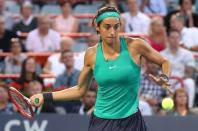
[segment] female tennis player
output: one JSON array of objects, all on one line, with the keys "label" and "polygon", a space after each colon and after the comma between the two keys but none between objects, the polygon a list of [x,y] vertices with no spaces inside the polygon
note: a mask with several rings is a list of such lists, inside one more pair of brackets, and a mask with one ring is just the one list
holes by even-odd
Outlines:
[{"label": "female tennis player", "polygon": [[[46,101],[70,100],[77,99],[83,96],[86,92],[90,84],[93,77],[95,78],[99,86],[98,89],[96,102],[94,111],[90,119],[89,127],[89,131],[147,131],[145,123],[138,108],[138,90],[140,82],[140,62],[142,57],[162,67],[162,73],[159,77],[155,76],[151,76],[152,79],[160,85],[165,88],[169,86],[168,82],[168,78],[170,74],[170,64],[168,60],[160,55],[159,53],[150,47],[148,43],[142,39],[136,38],[129,38],[119,37],[119,33],[121,25],[121,21],[120,14],[115,7],[104,7],[99,9],[94,19],[96,29],[100,35],[101,41],[95,46],[87,49],[85,56],[84,62],[84,66],[81,72],[77,86],[67,89],[60,91],[49,93],[38,94],[31,97],[31,105],[38,106],[42,104]],[[36,97],[39,99],[39,103],[37,105],[35,102]]]}]

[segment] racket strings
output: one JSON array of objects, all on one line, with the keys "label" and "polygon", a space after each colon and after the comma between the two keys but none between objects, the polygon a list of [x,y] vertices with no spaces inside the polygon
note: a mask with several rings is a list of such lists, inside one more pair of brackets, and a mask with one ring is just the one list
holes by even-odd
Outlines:
[{"label": "racket strings", "polygon": [[11,95],[18,104],[20,107],[21,109],[22,107],[23,111],[29,114],[31,114],[31,112],[28,106],[24,101],[22,98],[18,97],[15,93],[11,93]]}]

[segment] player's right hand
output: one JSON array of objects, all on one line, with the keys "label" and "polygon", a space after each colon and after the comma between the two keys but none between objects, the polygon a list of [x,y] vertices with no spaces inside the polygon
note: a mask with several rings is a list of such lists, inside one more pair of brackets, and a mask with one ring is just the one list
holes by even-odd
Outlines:
[{"label": "player's right hand", "polygon": [[30,97],[30,104],[33,106],[37,107],[41,106],[44,102],[44,99],[42,94],[37,94]]}]

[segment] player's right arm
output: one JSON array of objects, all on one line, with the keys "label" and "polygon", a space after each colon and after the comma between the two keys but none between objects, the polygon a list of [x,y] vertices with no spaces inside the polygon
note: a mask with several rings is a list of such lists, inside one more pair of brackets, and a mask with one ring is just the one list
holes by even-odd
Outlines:
[{"label": "player's right arm", "polygon": [[[79,77],[78,84],[76,86],[59,91],[53,92],[52,91],[53,100],[56,101],[67,101],[71,100],[78,99],[83,96],[86,92],[91,82],[93,76],[92,69],[94,61],[95,51],[92,50],[94,49],[88,49],[86,52],[84,62],[84,66],[81,72]],[[36,94],[30,98],[31,104],[35,106],[39,106],[44,103],[44,101],[43,94]],[[39,98],[39,104],[35,104],[34,101],[37,98]]]}]

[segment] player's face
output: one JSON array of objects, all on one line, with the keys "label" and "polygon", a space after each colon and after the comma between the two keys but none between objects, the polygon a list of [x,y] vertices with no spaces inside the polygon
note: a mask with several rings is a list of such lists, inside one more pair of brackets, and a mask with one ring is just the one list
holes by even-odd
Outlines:
[{"label": "player's face", "polygon": [[117,39],[118,41],[118,36],[120,31],[120,27],[121,23],[120,24],[120,19],[111,17],[112,18],[107,18],[103,20],[97,29],[100,33],[101,39],[102,37],[103,42],[110,44],[112,44],[116,42]]}]

